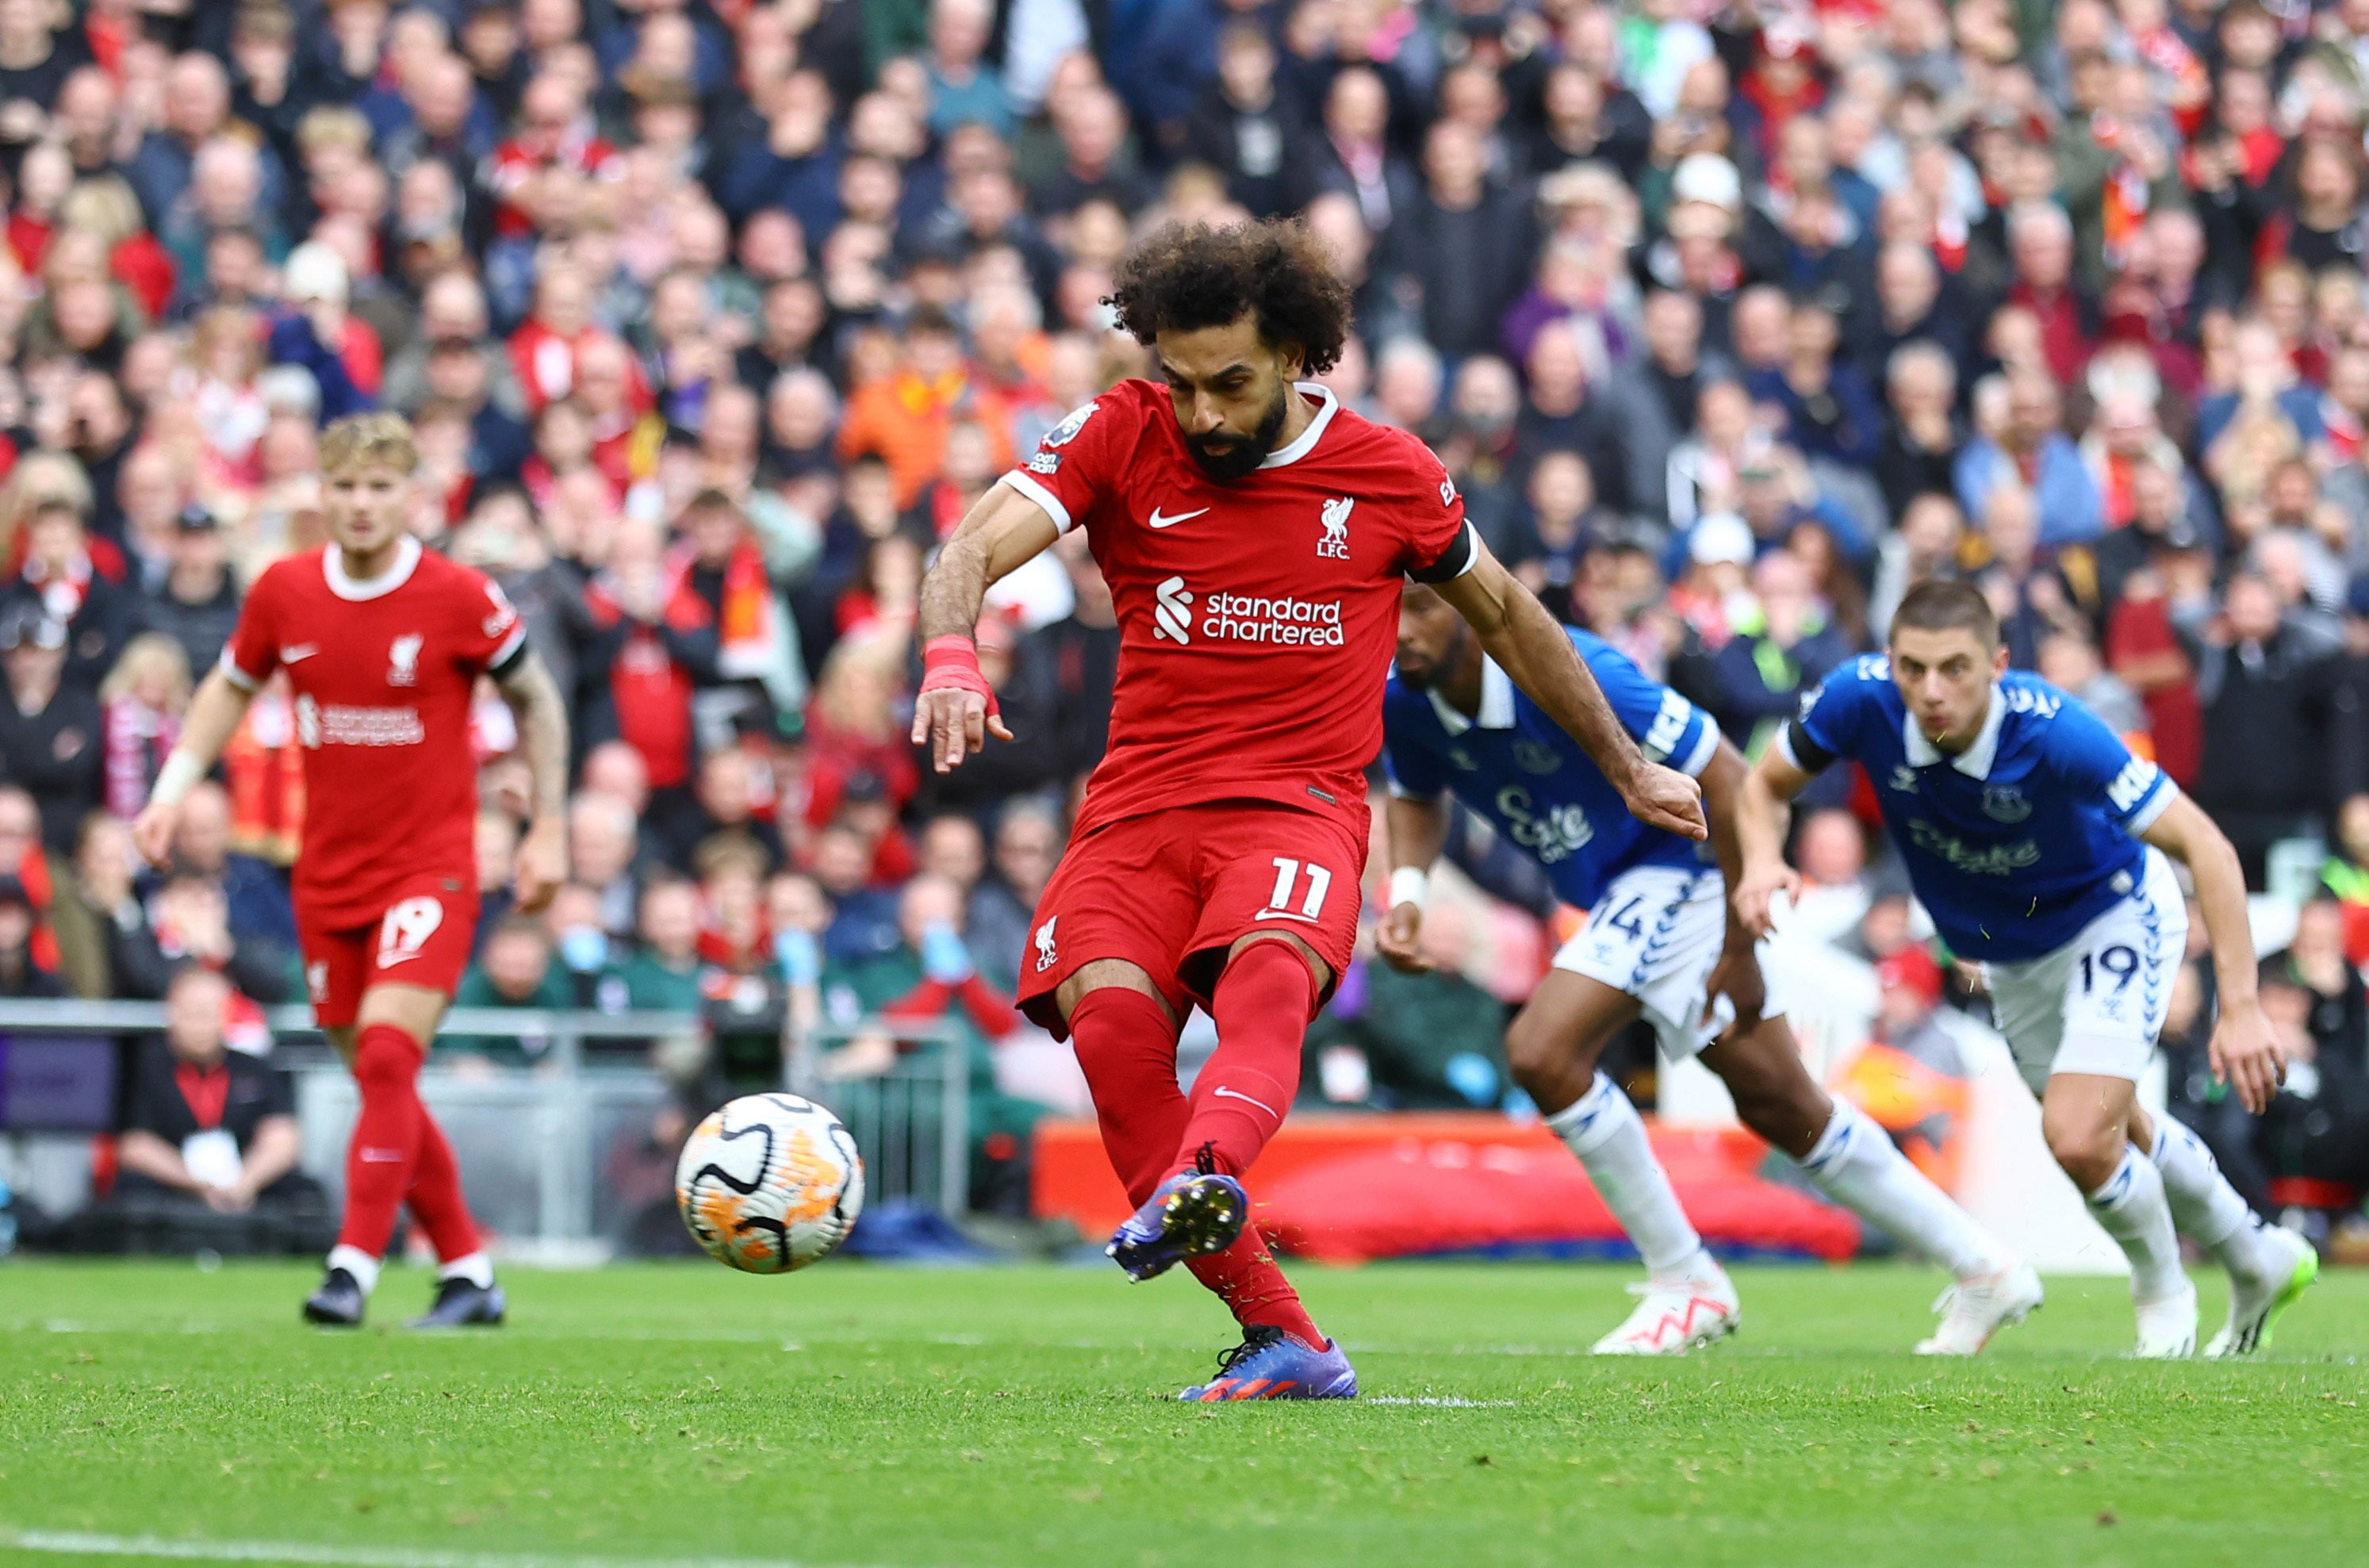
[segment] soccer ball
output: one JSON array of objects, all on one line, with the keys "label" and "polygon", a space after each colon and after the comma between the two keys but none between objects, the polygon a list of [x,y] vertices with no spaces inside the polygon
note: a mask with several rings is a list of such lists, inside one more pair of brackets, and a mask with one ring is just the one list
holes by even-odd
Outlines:
[{"label": "soccer ball", "polygon": [[860,1215],[864,1195],[864,1168],[849,1132],[829,1110],[807,1100],[781,1092],[737,1098],[702,1120],[680,1155],[675,1181],[679,1208],[692,1235],[711,1256],[737,1269],[761,1275],[793,1271],[822,1259],[842,1242]]}]

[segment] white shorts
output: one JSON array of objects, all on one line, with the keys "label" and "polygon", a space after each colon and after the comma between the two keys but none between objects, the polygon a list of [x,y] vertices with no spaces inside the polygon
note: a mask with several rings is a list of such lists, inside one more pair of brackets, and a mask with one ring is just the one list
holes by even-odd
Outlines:
[{"label": "white shorts", "polygon": [[[1551,967],[1583,976],[1637,998],[1656,1033],[1663,1057],[1674,1062],[1696,1056],[1734,1021],[1734,1007],[1725,996],[1717,998],[1709,1025],[1701,1025],[1707,983],[1722,950],[1726,929],[1726,900],[1722,876],[1717,869],[1644,866],[1615,877],[1591,912],[1587,924],[1557,952]],[[1764,959],[1763,976],[1769,993],[1763,1016],[1781,1016],[1782,1011]]]},{"label": "white shorts", "polygon": [[2139,1080],[2153,1053],[2167,1013],[2174,975],[2183,957],[2188,924],[2186,907],[2169,861],[2161,852],[2148,847],[2136,886],[2066,944],[2037,959],[1985,965],[1995,1016],[2022,1075],[2036,1094],[2055,1073],[2076,1073]]}]

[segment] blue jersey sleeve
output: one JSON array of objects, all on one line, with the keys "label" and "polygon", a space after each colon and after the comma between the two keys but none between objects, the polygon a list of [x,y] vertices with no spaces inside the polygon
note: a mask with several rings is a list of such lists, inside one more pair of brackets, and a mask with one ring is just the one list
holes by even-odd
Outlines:
[{"label": "blue jersey sleeve", "polygon": [[1417,725],[1413,703],[1402,701],[1402,693],[1394,688],[1386,693],[1384,707],[1385,739],[1382,758],[1387,779],[1392,793],[1413,798],[1435,799],[1448,790],[1452,784],[1443,758],[1413,737]]},{"label": "blue jersey sleeve", "polygon": [[1791,761],[1802,772],[1815,774],[1838,760],[1856,756],[1860,727],[1875,709],[1876,693],[1890,683],[1889,663],[1880,656],[1864,656],[1836,669],[1820,686],[1804,694],[1799,713],[1779,734],[1777,744]]},{"label": "blue jersey sleeve", "polygon": [[2178,785],[2152,761],[2134,755],[2119,736],[2086,706],[2067,698],[2048,723],[2045,754],[2052,771],[2081,796],[2095,804],[2129,834],[2145,833],[2179,794]]},{"label": "blue jersey sleeve", "polygon": [[1630,658],[1600,639],[1574,633],[1574,642],[1617,718],[1636,740],[1648,761],[1699,776],[1715,753],[1720,733],[1709,715],[1675,691],[1647,678]]}]

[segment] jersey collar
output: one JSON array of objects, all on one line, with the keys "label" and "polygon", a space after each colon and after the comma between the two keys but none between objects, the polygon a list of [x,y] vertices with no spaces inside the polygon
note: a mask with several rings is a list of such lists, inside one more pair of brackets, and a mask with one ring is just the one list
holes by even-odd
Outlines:
[{"label": "jersey collar", "polygon": [[375,578],[354,579],[343,568],[341,550],[334,543],[324,551],[324,569],[326,585],[335,595],[350,602],[378,599],[402,586],[414,574],[423,551],[417,538],[406,533],[399,543],[394,565]]},{"label": "jersey collar", "polygon": [[[2007,707],[2003,686],[1994,682],[1984,724],[1971,745],[1950,760],[1952,767],[1963,774],[1979,780],[1986,780],[1996,761]],[[1911,714],[1903,714],[1903,745],[1906,761],[1912,768],[1923,768],[1943,760],[1944,754],[1923,736]]]},{"label": "jersey collar", "polygon": [[1506,730],[1515,727],[1514,688],[1509,677],[1494,661],[1484,658],[1480,708],[1477,720],[1468,718],[1432,689],[1425,692],[1442,727],[1452,737],[1459,736],[1474,727],[1489,730]]},{"label": "jersey collar", "polygon": [[1313,450],[1339,406],[1336,395],[1328,388],[1315,382],[1293,383],[1295,392],[1316,399],[1322,405],[1300,435],[1287,446],[1269,454],[1260,464],[1261,469],[1272,469],[1288,465],[1306,456]]}]

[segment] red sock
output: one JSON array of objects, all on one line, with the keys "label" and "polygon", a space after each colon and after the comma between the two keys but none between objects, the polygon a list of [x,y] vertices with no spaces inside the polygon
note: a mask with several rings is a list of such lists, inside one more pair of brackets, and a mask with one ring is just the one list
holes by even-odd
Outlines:
[{"label": "red sock", "polygon": [[1093,1095],[1106,1153],[1132,1204],[1140,1205],[1174,1168],[1173,1156],[1189,1116],[1188,1104],[1176,1080],[1175,1052],[1178,1029],[1161,1002],[1144,993],[1121,987],[1103,987],[1091,990],[1078,1002],[1069,1020],[1073,1047]]},{"label": "red sock", "polygon": [[[1073,1045],[1093,1096],[1106,1152],[1132,1203],[1140,1205],[1177,1165],[1173,1156],[1191,1113],[1176,1080],[1174,1057],[1177,1030],[1160,1003],[1145,994],[1117,986],[1088,991],[1069,1018]],[[1228,1252],[1187,1263],[1194,1276],[1222,1300],[1241,1323],[1270,1323],[1320,1352],[1327,1342],[1305,1311],[1295,1290],[1273,1260],[1253,1224]]]},{"label": "red sock", "polygon": [[455,1159],[440,1127],[423,1104],[419,1112],[419,1129],[412,1184],[404,1199],[431,1241],[440,1263],[448,1265],[481,1250],[481,1241],[466,1206]]},{"label": "red sock", "polygon": [[406,1033],[391,1025],[375,1024],[361,1030],[352,1067],[360,1104],[347,1158],[345,1214],[338,1244],[352,1246],[375,1258],[385,1255],[398,1208],[412,1181],[424,1111],[417,1096],[417,1077],[424,1053]]},{"label": "red sock", "polygon": [[1249,1168],[1282,1122],[1298,1090],[1304,1033],[1316,1007],[1318,988],[1305,959],[1281,941],[1253,943],[1230,960],[1211,1000],[1220,1044],[1195,1080],[1190,1118],[1172,1169],[1190,1168],[1206,1146],[1217,1169],[1239,1176]]}]

